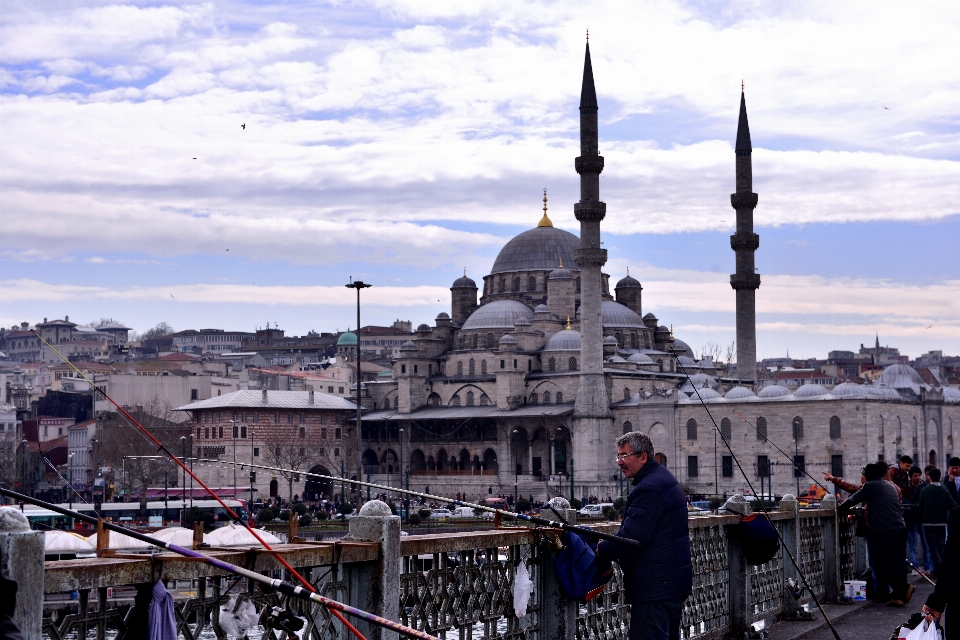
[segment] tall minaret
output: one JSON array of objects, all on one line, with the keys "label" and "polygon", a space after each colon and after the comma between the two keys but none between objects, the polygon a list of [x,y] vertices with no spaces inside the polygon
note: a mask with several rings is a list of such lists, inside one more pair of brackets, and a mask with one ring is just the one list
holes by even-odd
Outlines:
[{"label": "tall minaret", "polygon": [[756,330],[755,317],[756,313],[755,294],[760,285],[760,277],[755,268],[754,253],[759,246],[759,236],[753,232],[753,212],[758,202],[758,195],[752,192],[752,149],[744,94],[742,90],[735,150],[736,158],[736,193],[731,194],[731,205],[736,211],[736,234],[730,237],[731,247],[736,252],[736,273],[731,276],[731,286],[736,292],[736,328],[737,374],[741,380],[756,381]]},{"label": "tall minaret", "polygon": [[606,205],[599,200],[599,176],[603,169],[604,159],[598,153],[598,108],[588,40],[586,48],[580,107],[580,135],[581,155],[575,159],[575,168],[580,176],[581,199],[574,207],[576,217],[580,222],[580,244],[574,255],[581,270],[581,354],[579,388],[575,404],[573,436],[574,446],[575,480],[596,488],[596,482],[612,477],[610,454],[614,449],[612,439],[612,420],[603,372],[601,300],[601,267],[606,263],[607,253],[600,243],[600,222],[604,219]]}]

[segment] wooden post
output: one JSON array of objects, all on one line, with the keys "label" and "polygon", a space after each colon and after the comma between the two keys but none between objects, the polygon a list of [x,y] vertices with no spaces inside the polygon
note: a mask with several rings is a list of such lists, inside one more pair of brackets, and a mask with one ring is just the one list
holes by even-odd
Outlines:
[{"label": "wooden post", "polygon": [[298,527],[299,515],[291,509],[288,524],[288,543],[292,544],[302,540],[298,536]]},{"label": "wooden post", "polygon": [[192,548],[195,550],[200,548],[203,543],[203,539],[204,525],[203,521],[194,521],[192,527],[193,525],[193,541]]},{"label": "wooden post", "polygon": [[98,518],[97,525],[97,538],[96,553],[97,557],[101,557],[104,551],[109,550],[109,541],[110,531],[104,526],[104,522],[102,518]]}]

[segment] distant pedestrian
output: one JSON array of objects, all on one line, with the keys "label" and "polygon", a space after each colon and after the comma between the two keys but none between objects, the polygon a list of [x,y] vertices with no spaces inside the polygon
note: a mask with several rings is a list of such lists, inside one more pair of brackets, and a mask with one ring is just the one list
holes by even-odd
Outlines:
[{"label": "distant pedestrian", "polygon": [[944,484],[954,501],[960,504],[960,457],[953,456],[949,461],[948,476]]},{"label": "distant pedestrian", "polygon": [[902,606],[911,599],[915,586],[907,584],[904,554],[907,546],[907,535],[897,488],[885,478],[887,471],[885,462],[870,463],[864,470],[865,484],[839,506],[842,510],[865,502],[868,531],[868,547],[877,583],[877,587],[874,597],[891,605]]},{"label": "distant pedestrian", "polygon": [[960,507],[956,507],[950,512],[948,525],[949,533],[941,566],[941,572],[934,591],[928,598],[922,612],[940,620],[945,611],[949,612],[945,626],[945,640],[960,640]]},{"label": "distant pedestrian", "polygon": [[624,476],[633,479],[633,488],[627,499],[623,521],[617,535],[640,542],[639,550],[608,541],[600,541],[597,548],[599,560],[618,561],[624,574],[625,599],[631,606],[630,640],[679,640],[683,602],[692,592],[692,573],[686,500],[683,490],[674,476],[654,459],[654,448],[649,437],[639,432],[630,432],[617,439],[617,464]]},{"label": "distant pedestrian", "polygon": [[940,483],[941,473],[939,469],[934,468],[929,471],[928,475],[932,482],[922,490],[918,503],[918,509],[923,527],[925,542],[929,549],[933,563],[933,573],[932,578],[936,578],[939,574],[946,538],[947,518],[950,511],[957,506],[957,502],[952,498],[948,490]]}]

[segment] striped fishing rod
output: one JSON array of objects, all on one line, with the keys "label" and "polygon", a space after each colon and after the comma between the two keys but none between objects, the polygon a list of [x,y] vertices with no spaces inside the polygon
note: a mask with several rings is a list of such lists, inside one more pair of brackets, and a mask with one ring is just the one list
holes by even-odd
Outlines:
[{"label": "striped fishing rod", "polygon": [[[94,393],[102,395],[116,408],[118,412],[159,450],[164,453],[221,505],[233,520],[240,523],[266,550],[271,552],[280,564],[306,589],[311,592],[315,591],[314,587],[298,572],[257,533],[254,528],[240,518],[225,501],[214,492],[179,458],[173,453],[148,430],[83,372],[36,331],[32,329],[31,333],[55,353],[95,390]],[[359,640],[365,640],[358,630],[335,609],[330,610]]]},{"label": "striped fishing rod", "polygon": [[439,640],[426,633],[326,597],[296,584],[278,579],[273,579],[254,571],[243,568],[189,548],[170,543],[116,524],[99,520],[97,518],[0,487],[0,494],[25,503],[29,503],[96,526],[102,523],[103,527],[165,550],[187,557],[201,560],[216,568],[234,575],[253,580],[287,596],[320,604],[339,615],[347,614],[383,628],[422,640]]},{"label": "striped fishing rod", "polygon": [[235,465],[242,469],[248,467],[275,471],[287,474],[299,474],[309,477],[379,489],[389,492],[414,496],[456,506],[462,506],[541,526],[564,530],[579,534],[584,536],[601,539],[634,547],[640,547],[639,542],[635,540],[595,531],[591,529],[545,519],[520,513],[512,512],[480,504],[472,503],[457,499],[367,482],[301,471],[266,465],[198,458],[199,462]]}]

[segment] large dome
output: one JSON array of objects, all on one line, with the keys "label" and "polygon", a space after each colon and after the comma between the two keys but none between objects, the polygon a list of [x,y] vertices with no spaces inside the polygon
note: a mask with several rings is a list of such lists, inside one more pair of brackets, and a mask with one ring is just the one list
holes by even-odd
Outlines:
[{"label": "large dome", "polygon": [[915,393],[919,395],[921,387],[924,386],[923,380],[916,370],[904,363],[896,363],[885,368],[880,377],[880,381],[882,385],[895,389],[911,390]]},{"label": "large dome", "polygon": [[520,319],[533,320],[534,312],[526,305],[518,301],[506,299],[493,302],[483,305],[477,309],[470,315],[462,326],[462,330],[497,329],[512,329]]},{"label": "large dome", "polygon": [[491,274],[520,271],[554,270],[559,267],[561,260],[565,262],[565,267],[570,268],[576,265],[574,253],[579,246],[579,238],[572,233],[550,226],[542,226],[523,232],[509,241],[500,251],[494,263]]}]

